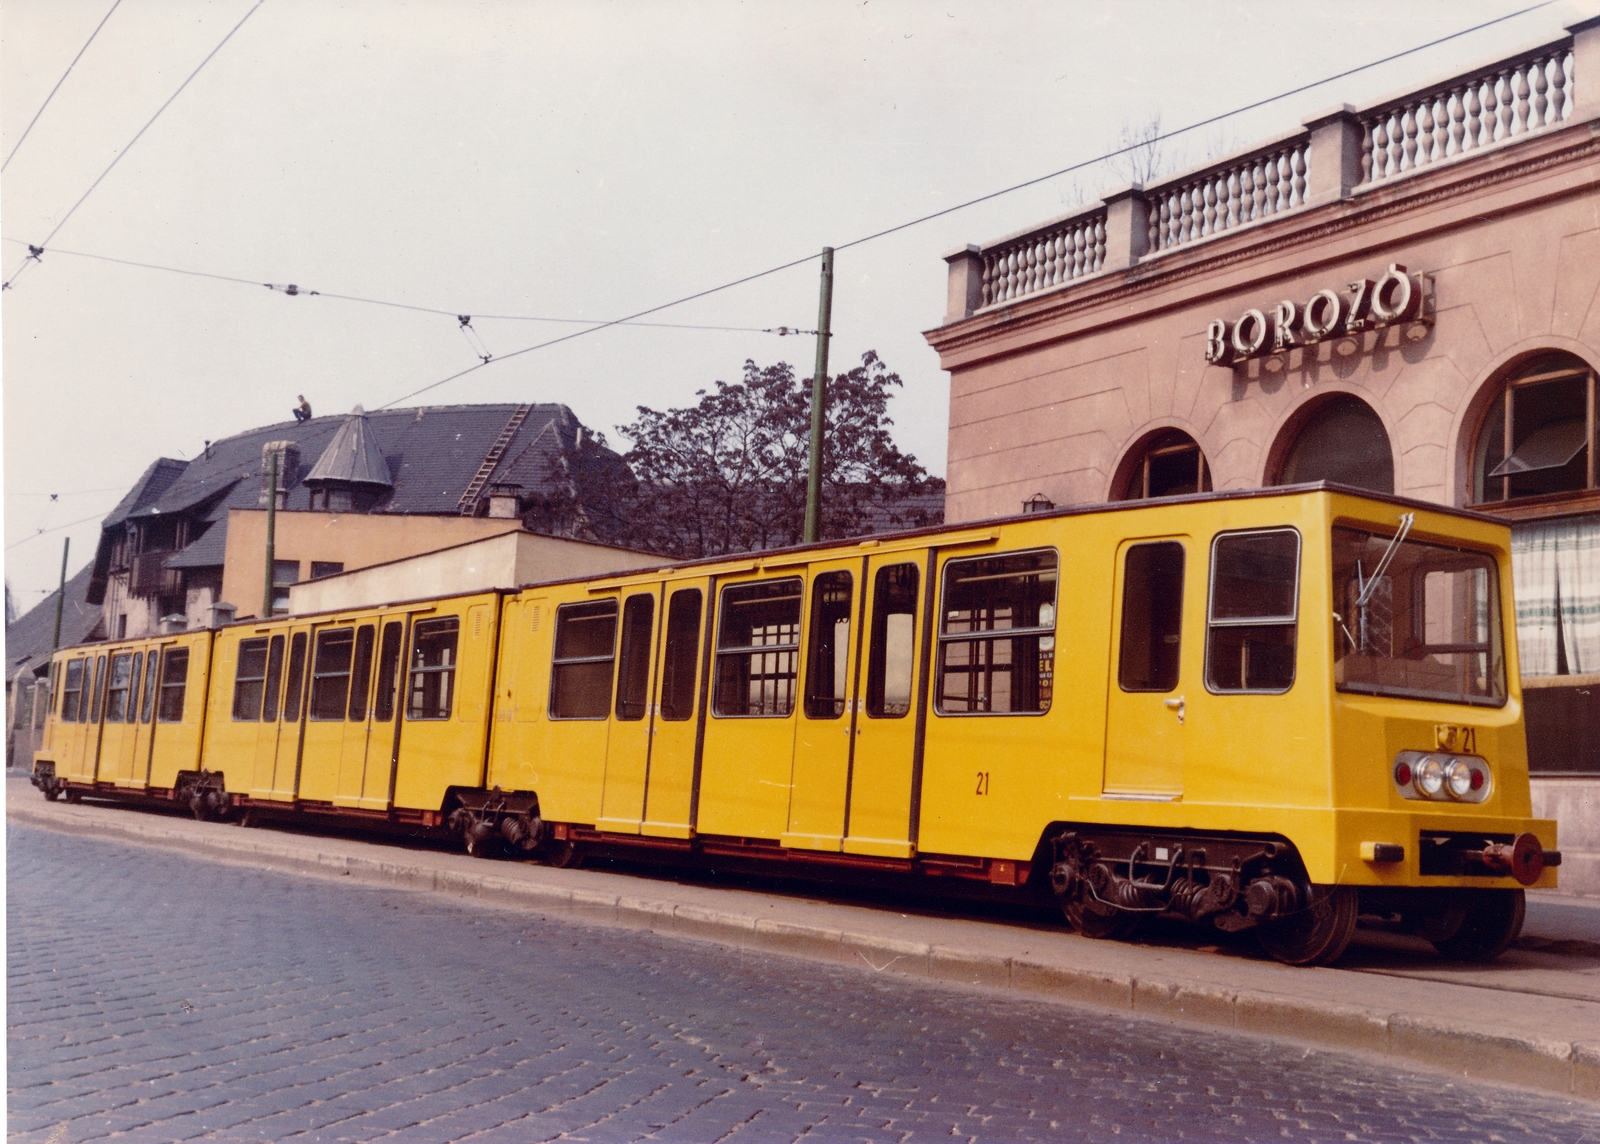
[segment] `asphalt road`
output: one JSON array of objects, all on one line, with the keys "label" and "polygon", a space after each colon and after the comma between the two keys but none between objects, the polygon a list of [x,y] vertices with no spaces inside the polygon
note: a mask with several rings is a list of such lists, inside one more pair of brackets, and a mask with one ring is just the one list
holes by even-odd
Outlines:
[{"label": "asphalt road", "polygon": [[128,1140],[667,1141],[1172,1140],[1369,1140],[1600,1141],[1600,1107],[1405,1071],[1359,1058],[909,981],[850,973],[826,965],[451,903],[441,897],[337,884],[13,825],[9,827],[8,1033],[10,1139],[58,1144],[109,1137]]}]

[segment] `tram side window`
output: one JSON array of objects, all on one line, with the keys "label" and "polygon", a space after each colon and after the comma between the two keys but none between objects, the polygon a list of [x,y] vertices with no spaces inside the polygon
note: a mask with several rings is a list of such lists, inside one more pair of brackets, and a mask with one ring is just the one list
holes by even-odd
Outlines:
[{"label": "tram side window", "polygon": [[184,714],[189,653],[188,648],[168,648],[162,659],[160,693],[157,719],[161,722],[181,722]]},{"label": "tram side window", "polygon": [[449,718],[452,710],[460,623],[458,616],[418,621],[414,628],[406,720],[443,720]]},{"label": "tram side window", "polygon": [[1058,558],[1053,550],[1009,554],[1005,556],[951,561],[946,565],[939,643],[937,709],[941,714],[1033,714],[1047,712],[1052,700]]},{"label": "tram side window", "polygon": [[159,684],[158,651],[153,649],[148,652],[145,674],[143,699],[141,707],[140,722],[148,724],[154,718],[156,693]]},{"label": "tram side window", "polygon": [[1118,679],[1121,690],[1130,692],[1166,692],[1176,688],[1179,678],[1185,551],[1182,543],[1170,541],[1132,545],[1125,553]]},{"label": "tram side window", "polygon": [[107,678],[106,666],[107,658],[104,654],[96,657],[92,696],[92,704],[88,721],[96,723],[100,722],[102,706],[104,701]]},{"label": "tram side window", "polygon": [[380,646],[377,690],[374,701],[373,718],[379,722],[390,722],[394,716],[403,631],[402,623],[396,621],[385,623]]},{"label": "tram side window", "polygon": [[349,628],[323,630],[317,634],[309,709],[309,717],[314,720],[344,720],[345,706],[348,697],[350,672],[354,642],[354,630]]},{"label": "tram side window", "polygon": [[82,696],[85,659],[79,658],[68,662],[65,670],[60,711],[61,722],[77,722]]},{"label": "tram side window", "polygon": [[805,712],[808,718],[839,718],[845,711],[853,588],[852,576],[849,572],[835,571],[818,575],[813,583],[805,705]]},{"label": "tram side window", "polygon": [[366,624],[359,627],[357,632],[349,696],[348,717],[349,721],[364,722],[367,716],[368,693],[370,688],[376,635],[375,624]]},{"label": "tram side window", "polygon": [[59,707],[59,698],[62,682],[61,660],[53,660],[50,666],[49,677],[49,696],[47,714],[52,715],[57,715]]},{"label": "tram side window", "polygon": [[798,578],[728,586],[722,591],[720,629],[718,638],[713,710],[717,716],[786,717],[793,711],[797,677],[802,586]]},{"label": "tram side window", "polygon": [[695,708],[695,694],[702,601],[700,589],[687,589],[674,592],[669,600],[660,706],[662,719],[672,721],[686,721],[693,716]]},{"label": "tram side window", "polygon": [[279,707],[285,644],[283,635],[272,636],[268,655],[262,720],[268,722],[277,722]]},{"label": "tram side window", "polygon": [[111,656],[106,706],[106,721],[120,723],[126,720],[129,690],[131,679],[132,657],[131,653],[122,653]]},{"label": "tram side window", "polygon": [[134,723],[138,721],[140,696],[141,672],[144,665],[144,653],[140,651],[133,654],[132,666],[125,717],[126,723]]},{"label": "tram side window", "polygon": [[628,598],[623,611],[623,625],[617,682],[616,715],[619,720],[641,720],[647,712],[654,599],[651,595],[637,594]]},{"label": "tram side window", "polygon": [[607,600],[591,603],[558,607],[551,682],[550,717],[557,719],[604,719],[611,706],[612,669],[616,650],[617,600]]},{"label": "tram side window", "polygon": [[283,716],[285,722],[293,723],[299,721],[301,711],[308,640],[306,633],[302,632],[292,635],[290,647],[289,665]]},{"label": "tram side window", "polygon": [[235,689],[233,701],[232,718],[236,721],[259,721],[262,716],[262,703],[267,671],[268,638],[242,640],[238,646]]},{"label": "tram side window", "polygon": [[906,563],[879,568],[875,578],[866,691],[866,711],[870,718],[902,718],[911,711],[915,641],[915,622],[920,569],[914,564]]},{"label": "tram side window", "polygon": [[1217,536],[1213,543],[1206,660],[1207,686],[1215,692],[1284,692],[1294,683],[1297,628],[1297,596],[1300,544],[1299,534],[1291,528]]}]

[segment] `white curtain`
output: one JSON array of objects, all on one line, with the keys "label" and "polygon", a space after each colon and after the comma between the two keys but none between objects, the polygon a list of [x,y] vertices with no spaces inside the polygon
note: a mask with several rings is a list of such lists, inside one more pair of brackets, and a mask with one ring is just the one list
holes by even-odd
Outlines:
[{"label": "white curtain", "polygon": [[1562,632],[1569,672],[1575,674],[1600,673],[1600,515],[1570,520],[1570,533],[1564,536],[1558,545],[1556,558]]},{"label": "white curtain", "polygon": [[1557,672],[1557,624],[1565,651],[1568,671],[1575,674],[1600,672],[1600,515],[1517,525],[1513,527],[1512,550],[1518,637],[1523,675],[1551,675]]}]

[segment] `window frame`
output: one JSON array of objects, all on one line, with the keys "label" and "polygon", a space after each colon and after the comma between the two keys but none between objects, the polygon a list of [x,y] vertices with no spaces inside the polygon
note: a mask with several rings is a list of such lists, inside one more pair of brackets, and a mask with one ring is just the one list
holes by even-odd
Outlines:
[{"label": "window frame", "polygon": [[[805,719],[817,721],[839,720],[850,712],[853,696],[849,694],[824,695],[814,690],[822,679],[837,668],[838,648],[836,637],[839,618],[836,614],[832,632],[822,628],[823,615],[832,605],[822,597],[830,590],[837,590],[841,579],[847,603],[843,615],[846,659],[842,676],[831,680],[837,692],[850,682],[851,666],[849,652],[853,630],[857,623],[856,577],[849,569],[827,569],[811,576],[809,615],[804,617],[806,646],[805,667],[800,708]],[[825,648],[833,652],[831,659],[824,656]]]},{"label": "window frame", "polygon": [[[806,588],[805,579],[800,576],[776,576],[735,581],[720,586],[717,598],[716,632],[712,650],[709,713],[714,719],[789,719],[803,707],[801,647],[805,620]],[[786,677],[792,682],[787,710],[755,713],[724,712],[720,710],[721,692],[721,663],[725,657],[743,656],[748,660],[758,654],[792,655],[792,669]],[[722,641],[731,607],[728,602],[728,593],[747,588],[789,584],[794,585],[794,596],[773,596],[784,601],[793,597],[797,602],[793,642],[778,644],[751,644],[723,646]],[[744,678],[747,689],[750,677],[747,672]],[[776,674],[762,678],[783,678]]]},{"label": "window frame", "polygon": [[[1182,650],[1184,638],[1185,598],[1188,587],[1188,565],[1189,547],[1182,538],[1174,536],[1160,537],[1138,538],[1121,548],[1120,573],[1120,592],[1116,598],[1118,610],[1112,619],[1116,635],[1116,652],[1111,677],[1120,693],[1130,695],[1165,695],[1177,691],[1183,684]],[[1178,641],[1173,664],[1172,682],[1166,686],[1131,687],[1123,680],[1128,644],[1128,561],[1137,549],[1170,546],[1177,549],[1180,562],[1176,625]]]},{"label": "window frame", "polygon": [[[236,673],[231,709],[231,714],[233,722],[261,722],[270,650],[270,639],[263,636],[240,640],[235,651]],[[260,652],[260,674],[247,676],[243,673],[247,653],[253,657]],[[241,714],[243,700],[248,685],[258,687],[251,713]]]},{"label": "window frame", "polygon": [[[621,722],[636,722],[647,718],[651,712],[652,662],[654,658],[655,616],[656,596],[654,592],[639,592],[627,596],[623,602],[618,619],[616,667],[611,699],[614,717]],[[641,640],[630,625],[630,612],[644,611]],[[638,683],[643,694],[642,701],[631,695],[631,689]],[[629,690],[630,698],[624,699],[625,689]]]},{"label": "window frame", "polygon": [[[128,697],[132,680],[132,665],[133,653],[127,649],[110,654],[104,715],[106,723],[126,723]],[[119,664],[125,666],[125,674],[122,684],[118,687],[117,678]],[[120,696],[120,705],[116,715],[112,714],[113,700]]]},{"label": "window frame", "polygon": [[[59,721],[65,723],[75,723],[80,722],[79,714],[82,706],[83,688],[83,679],[87,657],[80,656],[65,660],[65,668],[61,673],[62,683]],[[73,668],[77,668],[76,687],[73,678]]]},{"label": "window frame", "polygon": [[[1208,572],[1208,591],[1205,618],[1205,643],[1202,676],[1207,693],[1220,696],[1245,695],[1281,695],[1291,691],[1298,679],[1298,657],[1300,649],[1298,637],[1298,619],[1304,560],[1304,541],[1299,529],[1291,525],[1238,529],[1215,534],[1212,539]],[[1214,615],[1216,598],[1217,552],[1219,543],[1228,538],[1291,533],[1295,539],[1295,573],[1290,599],[1293,611],[1287,616],[1258,616],[1217,620]],[[1212,631],[1218,628],[1283,627],[1294,628],[1293,666],[1288,684],[1281,688],[1234,688],[1220,689],[1212,686]]]},{"label": "window frame", "polygon": [[[161,681],[159,686],[156,719],[157,723],[181,723],[184,719],[187,689],[187,678],[190,659],[190,648],[173,645],[163,648],[161,658]],[[168,678],[175,664],[181,666],[181,677],[175,680]],[[171,702],[176,704],[176,713],[172,715],[167,714]],[[176,696],[175,700],[170,699],[172,695]]]},{"label": "window frame", "polygon": [[[406,692],[403,713],[405,722],[437,723],[449,721],[455,713],[456,678],[460,655],[462,620],[461,615],[448,615],[416,620],[413,624],[409,642],[409,655],[405,661]],[[440,686],[447,696],[440,712],[421,715],[415,713],[413,702],[418,676],[427,674],[448,676],[448,682]],[[455,637],[449,663],[432,665],[416,666],[413,661],[416,655],[418,642],[424,638],[432,638],[436,632],[442,634],[447,632]]]},{"label": "window frame", "polygon": [[[350,676],[354,660],[355,628],[353,624],[349,626],[328,626],[317,631],[311,654],[311,678],[310,697],[305,707],[308,721],[329,723],[345,721],[347,704],[349,700]],[[342,671],[321,671],[325,642],[331,642],[329,636],[348,636],[349,657]],[[339,698],[335,713],[321,715],[318,710],[319,685],[323,679],[343,678],[344,682]],[[335,711],[335,707],[331,703],[326,705],[330,711]]]},{"label": "window frame", "polygon": [[[1049,714],[1054,705],[1055,671],[1053,666],[1050,702],[1042,709],[1027,711],[948,711],[943,708],[945,648],[955,642],[973,643],[1032,637],[1055,639],[1059,625],[1059,607],[1062,566],[1059,551],[1054,545],[947,558],[939,572],[939,590],[936,604],[937,624],[933,632],[933,660],[929,670],[932,695],[931,705],[935,715],[946,718],[1042,717]],[[1052,622],[1049,628],[1038,626],[1023,628],[988,629],[977,633],[946,633],[945,626],[948,618],[951,569],[962,565],[1048,552],[1054,562],[1055,585],[1051,600]],[[912,710],[916,709],[916,699],[913,695]],[[925,622],[934,623],[932,614]]]},{"label": "window frame", "polygon": [[[1579,360],[1581,364],[1549,369],[1521,376],[1514,372],[1500,384],[1485,409],[1484,419],[1473,442],[1470,478],[1471,507],[1494,509],[1513,506],[1557,505],[1566,500],[1595,498],[1600,492],[1600,378],[1600,370]],[[1514,473],[1491,478],[1487,444],[1493,434],[1500,434],[1501,464],[1514,453],[1516,391],[1565,381],[1579,378],[1583,381],[1587,456],[1585,485],[1581,488],[1513,496],[1510,491]],[[1498,405],[1501,410],[1500,424],[1495,425],[1490,416]],[[1499,485],[1495,496],[1490,497],[1489,488],[1491,481]]]},{"label": "window frame", "polygon": [[[701,668],[705,593],[699,586],[669,590],[667,598],[666,619],[663,632],[663,652],[661,658],[661,680],[658,686],[658,715],[666,722],[687,722],[695,717],[699,704],[699,676]],[[686,664],[688,681],[684,692],[687,697],[687,711],[678,715],[679,676]],[[678,609],[678,599],[693,597],[693,626],[682,619],[689,613],[687,607]],[[668,711],[668,692],[673,696],[672,713]],[[682,651],[686,644],[687,654]]]},{"label": "window frame", "polygon": [[[565,603],[557,606],[551,648],[550,686],[547,702],[547,716],[553,721],[601,721],[611,718],[617,687],[616,673],[621,623],[621,602],[617,596],[602,599]],[[557,706],[561,696],[560,681],[564,675],[562,668],[607,663],[607,693],[603,704],[598,706],[598,714],[578,715],[557,714]],[[608,655],[559,656],[563,624],[604,618],[607,607],[612,627],[610,646]],[[580,610],[588,614],[573,616]]]},{"label": "window frame", "polygon": [[[916,560],[882,564],[875,570],[871,584],[871,616],[861,635],[867,642],[865,658],[866,664],[862,686],[862,708],[869,719],[905,719],[917,709],[918,656],[920,651],[918,624],[923,601],[923,567]],[[886,588],[887,576],[901,569],[909,569],[913,584],[911,590],[911,633],[910,664],[906,709],[898,712],[889,712],[884,697],[888,680],[887,653],[887,616],[906,613],[891,612],[884,607],[884,600],[891,590]]]},{"label": "window frame", "polygon": [[161,647],[156,647],[148,650],[146,657],[145,676],[140,707],[140,724],[149,724],[156,717],[161,677]]}]

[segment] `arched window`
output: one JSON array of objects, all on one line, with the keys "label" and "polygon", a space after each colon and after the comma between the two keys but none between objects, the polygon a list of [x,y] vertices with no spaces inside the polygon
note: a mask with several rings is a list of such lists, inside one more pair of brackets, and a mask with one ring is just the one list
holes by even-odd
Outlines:
[{"label": "arched window", "polygon": [[1394,493],[1394,468],[1391,444],[1380,417],[1368,404],[1352,395],[1336,395],[1319,404],[1294,432],[1294,437],[1283,456],[1277,484],[1294,484],[1328,481],[1384,493]]},{"label": "arched window", "polygon": [[1129,468],[1119,499],[1130,500],[1191,494],[1212,490],[1211,474],[1202,450],[1193,438],[1180,430],[1165,430],[1145,441],[1142,451]]},{"label": "arched window", "polygon": [[1551,353],[1525,363],[1506,379],[1484,418],[1474,450],[1473,501],[1481,503],[1582,493],[1597,488],[1596,459],[1596,381],[1594,371],[1581,359],[1566,353]]}]

